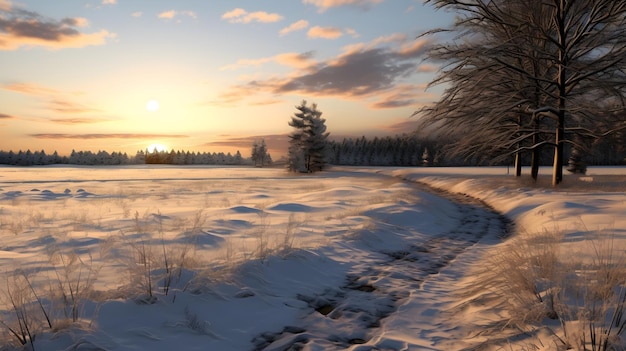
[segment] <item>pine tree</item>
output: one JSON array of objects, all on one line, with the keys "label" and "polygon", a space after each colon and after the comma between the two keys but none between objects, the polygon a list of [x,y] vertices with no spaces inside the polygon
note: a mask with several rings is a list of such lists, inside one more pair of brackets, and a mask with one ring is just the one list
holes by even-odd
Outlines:
[{"label": "pine tree", "polygon": [[254,165],[258,167],[262,167],[267,164],[267,147],[264,139],[254,140],[251,156]]},{"label": "pine tree", "polygon": [[568,166],[567,171],[576,174],[586,174],[587,167],[583,159],[582,154],[577,148],[573,148],[568,161]]},{"label": "pine tree", "polygon": [[295,129],[290,135],[287,166],[290,171],[297,172],[305,172],[310,173],[323,170],[326,164],[326,149],[328,133],[326,131],[325,119],[321,118],[322,112],[318,110],[315,103],[308,107],[305,100],[302,104],[296,107],[297,111],[288,124]]}]

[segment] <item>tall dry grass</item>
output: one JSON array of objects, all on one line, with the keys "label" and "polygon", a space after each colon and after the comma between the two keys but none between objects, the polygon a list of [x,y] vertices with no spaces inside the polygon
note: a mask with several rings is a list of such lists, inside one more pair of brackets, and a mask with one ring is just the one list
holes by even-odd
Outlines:
[{"label": "tall dry grass", "polygon": [[512,239],[490,257],[484,271],[484,286],[489,286],[505,303],[509,319],[502,325],[526,331],[550,328],[555,349],[605,351],[626,349],[626,256],[623,248],[616,247],[614,237],[609,233],[600,233],[587,241],[593,251],[591,262],[584,262],[559,251],[564,234],[556,227],[539,233],[521,233]]}]

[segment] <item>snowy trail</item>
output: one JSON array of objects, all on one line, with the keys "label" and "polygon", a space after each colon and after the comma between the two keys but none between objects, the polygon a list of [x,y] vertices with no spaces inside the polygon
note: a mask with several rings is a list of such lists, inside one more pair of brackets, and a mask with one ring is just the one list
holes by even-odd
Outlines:
[{"label": "snowy trail", "polygon": [[418,184],[419,198],[441,198],[452,202],[457,211],[446,213],[450,221],[456,221],[453,229],[432,237],[424,238],[412,230],[410,221],[395,219],[382,215],[372,217],[377,219],[374,231],[385,232],[407,232],[407,242],[414,241],[408,248],[399,250],[378,249],[372,245],[369,252],[362,253],[364,264],[356,264],[346,278],[346,284],[335,289],[328,289],[321,295],[298,295],[299,300],[305,301],[312,312],[302,317],[298,326],[288,326],[280,333],[263,333],[254,339],[255,351],[318,350],[443,350],[463,349],[468,346],[462,341],[468,334],[448,312],[458,301],[458,292],[461,279],[471,266],[480,260],[482,250],[500,241],[510,228],[510,221],[481,202],[470,197],[434,190]]}]

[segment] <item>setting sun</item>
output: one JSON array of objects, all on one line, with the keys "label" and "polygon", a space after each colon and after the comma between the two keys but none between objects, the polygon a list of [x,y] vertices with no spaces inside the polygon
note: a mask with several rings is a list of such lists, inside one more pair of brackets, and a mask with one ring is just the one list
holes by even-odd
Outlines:
[{"label": "setting sun", "polygon": [[155,112],[158,111],[160,106],[158,101],[156,100],[149,100],[146,105],[146,109],[151,112]]},{"label": "setting sun", "polygon": [[168,150],[168,149],[165,145],[157,143],[153,143],[148,146],[148,152],[163,152]]}]

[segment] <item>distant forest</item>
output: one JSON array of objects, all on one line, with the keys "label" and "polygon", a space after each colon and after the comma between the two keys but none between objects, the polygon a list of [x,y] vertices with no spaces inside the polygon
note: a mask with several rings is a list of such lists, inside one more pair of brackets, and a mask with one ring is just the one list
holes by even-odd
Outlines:
[{"label": "distant forest", "polygon": [[251,164],[250,160],[244,159],[238,150],[234,156],[230,153],[188,152],[190,151],[156,151],[152,152],[139,150],[135,155],[130,156],[126,153],[116,152],[99,151],[95,153],[90,151],[72,151],[69,156],[59,156],[56,151],[51,154],[47,154],[44,150],[31,152],[30,150],[24,151],[21,150],[17,152],[9,151],[0,151],[0,164],[24,166],[60,164],[85,165],[121,165],[144,164],[201,165],[240,165]]},{"label": "distant forest", "polygon": [[[327,163],[333,165],[378,166],[474,166],[491,164],[482,158],[468,159],[449,156],[446,151],[451,142],[423,138],[413,135],[392,136],[368,138],[364,136],[359,138],[345,138],[341,141],[327,141],[326,154]],[[152,152],[141,150],[132,155],[126,153],[101,151],[96,152],[86,151],[74,151],[68,156],[60,156],[56,151],[50,154],[43,151],[0,151],[0,164],[22,166],[61,164],[84,165],[123,165],[146,164],[197,165],[255,165],[251,157],[243,157],[238,150],[234,154],[221,152],[159,151]],[[591,153],[582,156],[587,165],[626,165],[626,145],[615,140],[607,140],[594,143]],[[541,155],[542,165],[550,165],[554,153],[549,147]],[[513,165],[513,155],[510,160],[497,163],[497,165]],[[523,164],[529,164],[529,160],[523,159]]]}]

